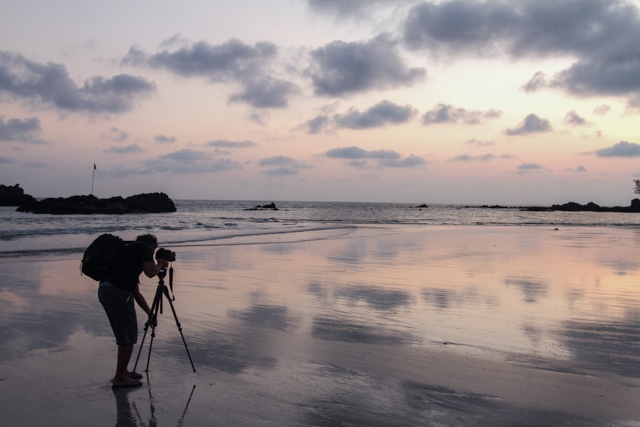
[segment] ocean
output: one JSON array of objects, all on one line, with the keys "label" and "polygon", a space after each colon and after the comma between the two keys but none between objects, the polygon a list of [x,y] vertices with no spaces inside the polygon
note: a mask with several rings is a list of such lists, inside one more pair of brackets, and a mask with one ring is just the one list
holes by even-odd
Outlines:
[{"label": "ocean", "polygon": [[308,232],[339,230],[349,231],[361,226],[384,225],[459,225],[486,226],[611,227],[640,227],[640,214],[631,213],[573,212],[528,212],[517,208],[493,209],[474,206],[435,204],[425,208],[418,208],[419,204],[391,203],[307,202],[274,202],[279,210],[246,210],[272,201],[236,201],[176,200],[177,212],[162,214],[100,215],[48,215],[17,212],[13,207],[0,207],[0,257],[25,256],[64,252],[81,252],[94,238],[103,233],[116,234],[130,241],[140,234],[151,233],[157,236],[161,245],[177,247],[206,244],[220,245],[237,243],[240,238],[243,244],[279,242],[285,234],[289,242],[308,239]]}]

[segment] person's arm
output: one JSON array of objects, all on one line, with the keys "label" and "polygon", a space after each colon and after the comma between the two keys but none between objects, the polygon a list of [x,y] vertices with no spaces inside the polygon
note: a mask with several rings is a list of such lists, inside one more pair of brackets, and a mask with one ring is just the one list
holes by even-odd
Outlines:
[{"label": "person's arm", "polygon": [[[139,284],[137,284],[133,290],[132,293],[134,299],[140,307],[144,310],[147,315],[148,318],[151,318],[152,313],[150,308],[144,297],[141,293],[140,291]],[[152,326],[156,326],[156,319],[152,319]]]},{"label": "person's arm", "polygon": [[152,261],[148,261],[143,263],[143,270],[146,276],[150,278],[155,277],[161,270],[169,265],[169,261],[162,259],[158,259],[156,264]]}]

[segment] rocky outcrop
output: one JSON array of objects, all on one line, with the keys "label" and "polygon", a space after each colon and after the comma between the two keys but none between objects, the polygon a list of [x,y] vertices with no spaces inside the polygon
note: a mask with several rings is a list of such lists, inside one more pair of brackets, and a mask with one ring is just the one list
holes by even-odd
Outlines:
[{"label": "rocky outcrop", "polygon": [[[494,209],[515,209],[523,211],[539,212],[542,211],[554,211],[577,212],[627,212],[640,213],[640,199],[636,198],[631,201],[630,206],[626,207],[622,206],[606,207],[602,207],[592,201],[584,205],[574,202],[569,202],[561,205],[555,204],[550,207],[546,206],[499,206],[501,205],[490,206],[484,205],[479,208]],[[473,206],[466,206],[467,209]]]},{"label": "rocky outcrop", "polygon": [[280,210],[276,207],[275,203],[271,202],[273,203],[262,205],[258,205],[252,208],[247,208],[243,209],[246,211],[261,210]]},{"label": "rocky outcrop", "polygon": [[37,200],[32,196],[24,193],[24,191],[18,183],[13,186],[0,185],[0,206],[15,206],[28,205],[36,202]]},{"label": "rocky outcrop", "polygon": [[428,208],[428,205],[424,204],[420,205],[415,207],[419,209]]},{"label": "rocky outcrop", "polygon": [[119,197],[114,197],[107,199],[100,199],[92,195],[86,195],[74,196],[67,198],[49,198],[30,204],[19,206],[18,211],[40,214],[55,214],[60,215],[83,214],[124,214],[147,213],[162,213],[175,212],[176,208],[174,202],[164,193],[146,193],[131,196],[126,198]]}]

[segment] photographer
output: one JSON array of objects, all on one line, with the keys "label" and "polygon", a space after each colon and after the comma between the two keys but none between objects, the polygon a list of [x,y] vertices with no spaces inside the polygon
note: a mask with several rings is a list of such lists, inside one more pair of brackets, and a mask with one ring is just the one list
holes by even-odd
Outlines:
[{"label": "photographer", "polygon": [[[112,388],[127,387],[134,387],[142,385],[140,381],[141,374],[134,372],[129,372],[127,368],[132,354],[134,345],[137,341],[138,328],[135,308],[133,300],[144,310],[147,316],[151,316],[151,310],[139,288],[139,276],[143,271],[147,277],[152,278],[169,265],[169,260],[159,258],[155,264],[153,255],[158,246],[156,236],[149,234],[137,236],[135,242],[128,243],[122,250],[119,261],[100,284],[98,292],[98,297],[107,314],[118,345],[116,374],[113,379]],[[156,319],[150,319],[154,324]]]}]

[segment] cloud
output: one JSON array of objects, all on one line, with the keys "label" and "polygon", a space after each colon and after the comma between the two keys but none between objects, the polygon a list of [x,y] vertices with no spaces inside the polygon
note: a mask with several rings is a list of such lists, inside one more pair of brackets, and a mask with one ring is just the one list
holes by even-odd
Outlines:
[{"label": "cloud", "polygon": [[523,174],[533,171],[544,169],[545,168],[541,165],[536,163],[523,163],[518,166],[517,167],[518,173]]},{"label": "cloud", "polygon": [[187,78],[199,77],[204,78],[213,83],[226,82],[237,82],[243,88],[229,96],[229,102],[244,102],[255,108],[287,108],[289,98],[300,91],[296,84],[270,76],[270,66],[278,54],[278,46],[268,42],[259,42],[252,46],[237,39],[231,39],[221,44],[213,45],[205,41],[191,43],[174,50],[165,49],[155,54],[149,54],[134,45],[120,62],[130,65],[144,65],[156,69],[165,69],[176,75]]},{"label": "cloud", "polygon": [[537,74],[522,88],[529,91],[545,86],[562,89],[576,96],[625,96],[631,103],[640,96],[640,49],[637,42],[640,37],[640,14],[637,4],[623,0],[603,0],[546,2],[537,0],[493,0],[485,1],[454,0],[445,2],[422,2],[412,8],[403,27],[403,41],[411,49],[423,49],[438,55],[458,56],[464,54],[478,56],[494,56],[505,55],[513,59],[548,57],[563,57],[576,58],[574,63],[547,80],[542,73]]},{"label": "cloud", "polygon": [[625,158],[640,157],[640,145],[635,143],[630,143],[625,141],[621,141],[618,143],[613,145],[613,146],[601,149],[595,151],[596,156],[601,157],[621,157]]},{"label": "cloud", "polygon": [[312,66],[309,71],[314,86],[314,90],[317,95],[338,97],[351,94],[397,87],[410,86],[424,79],[427,71],[423,68],[411,68],[400,55],[397,48],[398,43],[385,34],[364,42],[352,42],[334,41],[324,46],[311,51]]},{"label": "cloud", "polygon": [[131,110],[137,100],[152,94],[157,90],[155,84],[142,77],[120,74],[110,78],[98,76],[87,79],[80,88],[70,77],[65,66],[51,62],[44,64],[31,61],[18,54],[0,51],[0,92],[17,99],[39,103],[45,106],[52,106],[65,112],[118,114]]},{"label": "cloud", "polygon": [[248,104],[255,108],[283,108],[288,107],[288,101],[290,97],[299,93],[301,88],[291,82],[267,76],[245,82],[243,89],[239,92],[232,94],[229,98],[229,102],[243,102]]},{"label": "cloud", "polygon": [[548,77],[544,72],[538,71],[532,77],[528,82],[521,87],[524,92],[529,93],[534,92],[542,88],[545,88],[549,86],[549,82]]},{"label": "cloud", "polygon": [[241,163],[227,159],[215,159],[208,153],[204,151],[198,151],[187,149],[183,149],[156,158],[144,161],[143,164],[147,169],[158,172],[167,172],[171,174],[194,174],[218,172],[236,169],[242,169]]},{"label": "cloud", "polygon": [[8,157],[4,156],[0,156],[0,164],[7,164],[14,163],[14,160]]},{"label": "cloud", "polygon": [[576,173],[587,172],[587,169],[583,166],[579,166],[574,169],[568,168],[570,169],[565,169],[565,172],[569,172],[574,173],[574,172]]},{"label": "cloud", "polygon": [[602,104],[594,109],[594,114],[599,115],[604,115],[608,114],[611,110],[612,108],[611,106],[606,104]]},{"label": "cloud", "polygon": [[334,115],[333,121],[339,128],[358,129],[366,129],[382,127],[388,124],[400,124],[408,121],[418,113],[411,105],[399,106],[387,100],[384,100],[366,110],[362,113],[352,107],[347,113]]},{"label": "cloud", "polygon": [[473,138],[464,142],[470,145],[474,145],[478,147],[494,146],[496,142],[492,141],[489,141],[477,140]]},{"label": "cloud", "polygon": [[467,110],[463,108],[455,108],[454,106],[440,103],[422,116],[422,121],[423,125],[427,125],[445,123],[456,123],[460,122],[471,125],[481,123],[482,119],[498,118],[502,115],[501,111],[492,109],[486,111],[474,110]]},{"label": "cloud", "polygon": [[273,156],[275,157],[263,158],[259,163],[260,166],[276,166],[261,173],[272,176],[287,176],[299,174],[302,169],[312,168],[304,162],[300,162],[290,157],[284,156]]},{"label": "cloud", "polygon": [[101,136],[102,138],[114,141],[122,142],[128,139],[129,138],[129,134],[127,132],[120,129],[116,127],[111,127],[107,133],[102,133]]},{"label": "cloud", "polygon": [[400,0],[307,0],[307,3],[310,9],[316,12],[335,15],[340,17],[365,15],[375,7],[381,5],[395,5]]},{"label": "cloud", "polygon": [[325,114],[321,114],[295,127],[293,130],[300,130],[305,131],[309,134],[315,134],[321,132],[330,132],[336,129],[348,129],[357,130],[377,128],[392,124],[401,124],[409,121],[417,114],[417,110],[410,105],[401,106],[393,103],[387,100],[383,100],[363,112],[352,107],[345,114],[335,114],[332,116]]},{"label": "cloud", "polygon": [[589,122],[588,122],[582,117],[577,114],[575,110],[573,110],[568,112],[565,116],[564,120],[567,124],[575,126],[584,126],[589,125]]},{"label": "cloud", "polygon": [[0,141],[32,143],[46,143],[38,138],[38,136],[42,131],[39,118],[33,117],[20,120],[16,118],[5,121],[3,117],[0,117]]},{"label": "cloud", "polygon": [[221,139],[216,140],[212,141],[206,143],[207,146],[210,146],[224,148],[247,148],[256,146],[257,144],[253,142],[248,140],[242,141],[233,141]]},{"label": "cloud", "polygon": [[164,135],[158,135],[154,137],[154,138],[157,143],[172,143],[176,142],[177,139],[174,136],[168,137]]},{"label": "cloud", "polygon": [[452,162],[473,162],[477,161],[486,162],[496,159],[496,156],[490,153],[484,155],[472,156],[468,154],[464,154],[456,156],[447,160],[447,161]]},{"label": "cloud", "polygon": [[297,126],[293,130],[297,131],[300,130],[305,131],[309,134],[315,134],[319,133],[323,131],[327,131],[332,124],[332,120],[329,116],[325,114],[321,114]]},{"label": "cloud", "polygon": [[553,130],[548,120],[539,118],[536,114],[529,114],[519,125],[518,127],[511,129],[507,129],[505,132],[506,134],[511,136],[520,135],[526,135],[534,133],[540,133],[549,132]]},{"label": "cloud", "polygon": [[138,153],[143,151],[141,147],[137,144],[132,144],[127,146],[121,147],[110,147],[106,149],[103,150],[104,153],[127,154],[134,153]]},{"label": "cloud", "polygon": [[392,150],[387,150],[383,149],[368,151],[355,146],[350,147],[336,148],[328,150],[325,155],[330,158],[349,160],[348,165],[356,167],[366,167],[368,164],[368,160],[376,160],[381,167],[404,168],[408,168],[426,165],[425,160],[421,157],[412,154],[402,159],[400,154]]}]

